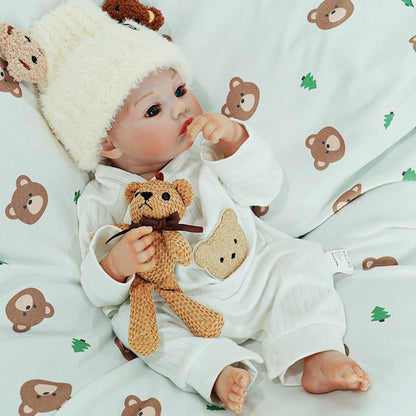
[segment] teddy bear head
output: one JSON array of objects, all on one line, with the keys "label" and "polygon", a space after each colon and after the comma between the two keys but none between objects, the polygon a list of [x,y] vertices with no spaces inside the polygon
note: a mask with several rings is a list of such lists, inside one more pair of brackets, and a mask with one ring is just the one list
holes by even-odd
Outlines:
[{"label": "teddy bear head", "polygon": [[164,23],[164,17],[160,10],[153,7],[148,7],[142,4],[137,0],[106,0],[101,8],[111,16],[114,19],[121,22],[125,20],[133,20],[153,30],[157,31]]},{"label": "teddy bear head", "polygon": [[155,179],[143,183],[139,182],[133,182],[128,185],[125,191],[126,200],[130,203],[130,208],[131,220],[136,223],[140,221],[142,217],[157,219],[166,218],[177,211],[180,220],[183,216],[187,208],[191,203],[194,196],[194,192],[191,184],[186,179],[179,179],[175,180],[171,183],[164,181],[163,174],[159,173]]},{"label": "teddy bear head", "polygon": [[27,81],[34,83],[38,83],[42,81],[46,75],[47,69],[46,57],[39,45],[28,33],[20,29],[14,27],[3,21],[0,25],[0,49],[4,58],[8,63],[7,70],[16,82]]}]

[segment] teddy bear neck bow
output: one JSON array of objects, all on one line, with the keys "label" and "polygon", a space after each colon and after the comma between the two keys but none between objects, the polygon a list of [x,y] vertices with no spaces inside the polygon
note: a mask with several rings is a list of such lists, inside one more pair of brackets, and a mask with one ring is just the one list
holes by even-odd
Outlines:
[{"label": "teddy bear neck bow", "polygon": [[183,231],[199,233],[203,232],[203,227],[179,223],[180,218],[178,212],[175,212],[166,217],[158,219],[156,218],[151,218],[143,216],[138,222],[131,222],[128,229],[119,232],[106,241],[106,243],[119,236],[128,232],[129,230],[143,226],[151,226],[153,229],[153,231]]}]

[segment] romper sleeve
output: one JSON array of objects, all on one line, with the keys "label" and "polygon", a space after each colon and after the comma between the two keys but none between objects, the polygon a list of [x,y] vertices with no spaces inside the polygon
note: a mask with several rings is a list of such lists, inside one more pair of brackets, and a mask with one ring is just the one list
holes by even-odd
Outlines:
[{"label": "romper sleeve", "polygon": [[270,204],[276,197],[279,193],[283,178],[283,174],[281,166],[269,145],[251,128],[247,125],[244,125],[249,135],[248,139],[243,143],[236,153],[224,159],[218,147],[205,140],[201,141],[201,156],[203,163],[215,171],[218,177],[228,192],[237,203],[247,206],[254,205],[265,206]]}]

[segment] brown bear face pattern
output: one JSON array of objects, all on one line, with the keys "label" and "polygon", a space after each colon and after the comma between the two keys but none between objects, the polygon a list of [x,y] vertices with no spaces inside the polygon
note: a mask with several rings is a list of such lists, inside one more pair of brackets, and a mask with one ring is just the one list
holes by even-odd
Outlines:
[{"label": "brown bear face pattern", "polygon": [[411,43],[413,47],[413,48],[415,51],[416,53],[416,35],[414,36],[413,37],[409,39],[409,43]]},{"label": "brown bear face pattern", "polygon": [[370,257],[363,260],[362,265],[363,270],[369,270],[375,267],[396,266],[398,265],[398,262],[394,257],[388,256],[378,258]]},{"label": "brown bear face pattern", "polygon": [[7,70],[7,62],[0,57],[0,92],[7,92],[18,98],[22,97],[22,91],[19,83],[14,80],[9,74]]},{"label": "brown bear face pattern", "polygon": [[20,333],[30,330],[34,326],[39,324],[46,318],[52,317],[54,313],[54,309],[52,305],[46,301],[44,296],[37,288],[28,288],[19,292],[10,299],[6,306],[6,314],[8,318],[13,324],[13,331]]},{"label": "brown bear face pattern", "polygon": [[231,79],[229,86],[230,90],[227,97],[226,102],[221,111],[224,116],[233,117],[242,121],[247,120],[253,115],[257,108],[259,102],[260,94],[259,88],[253,82],[244,82],[240,77],[235,77]]},{"label": "brown bear face pattern", "polygon": [[125,400],[124,404],[125,408],[120,416],[161,416],[161,404],[157,399],[153,398],[143,401],[141,401],[138,397],[133,395],[129,395]]},{"label": "brown bear face pattern", "polygon": [[31,225],[37,222],[45,211],[48,201],[48,195],[46,189],[41,184],[31,181],[31,179],[25,175],[22,175],[17,178],[16,185],[16,189],[12,197],[11,203],[7,205],[5,212],[7,217],[13,220],[18,219],[26,224]]},{"label": "brown bear face pattern", "polygon": [[66,402],[70,399],[72,391],[72,385],[65,383],[58,383],[45,380],[34,379],[28,381],[22,385],[20,392],[22,402],[19,408],[19,416],[33,416],[39,413],[44,413],[59,409]]},{"label": "brown bear face pattern", "polygon": [[357,197],[361,195],[362,186],[361,184],[357,184],[340,196],[334,203],[332,208],[334,213],[335,213],[344,207],[353,200],[357,198]]},{"label": "brown bear face pattern", "polygon": [[310,11],[307,18],[310,23],[315,23],[320,29],[325,30],[331,29],[343,23],[352,15],[354,8],[353,3],[349,0],[324,0],[317,8]]},{"label": "brown bear face pattern", "polygon": [[325,170],[330,164],[339,160],[345,155],[345,143],[343,138],[339,132],[334,128],[329,126],[322,129],[316,134],[310,135],[306,140],[306,145],[311,151],[312,156],[314,159],[314,165],[317,170]]}]

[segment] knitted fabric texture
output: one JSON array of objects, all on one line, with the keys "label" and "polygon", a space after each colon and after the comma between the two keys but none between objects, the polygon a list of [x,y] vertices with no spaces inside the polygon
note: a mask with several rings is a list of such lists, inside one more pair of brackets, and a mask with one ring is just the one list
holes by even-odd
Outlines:
[{"label": "knitted fabric texture", "polygon": [[87,0],[70,0],[41,18],[33,27],[31,33],[40,45],[46,56],[48,70],[45,79],[38,84],[42,111],[51,128],[81,169],[93,171],[101,159],[101,142],[105,138],[118,111],[122,106],[131,89],[137,87],[144,78],[152,72],[164,68],[174,68],[186,84],[190,80],[187,62],[178,47],[161,36],[157,32],[135,23],[129,24],[118,23],[99,7]]},{"label": "knitted fabric texture", "polygon": [[[186,239],[178,231],[153,231],[156,262],[156,266],[149,271],[137,274],[130,288],[130,314],[128,336],[129,349],[140,355],[149,355],[156,351],[159,345],[158,329],[152,292],[153,290],[161,296],[195,336],[204,337],[216,337],[220,335],[224,322],[223,317],[219,313],[208,308],[184,294],[176,281],[174,271],[176,262],[187,267],[191,261],[191,249]],[[176,180],[171,183],[163,181],[161,178],[142,183],[136,181],[128,185],[125,192],[126,198],[130,205],[131,218],[133,222],[139,222],[142,216],[153,218],[166,217],[177,211],[181,219],[187,208],[191,203],[194,195],[191,184],[183,179]],[[115,224],[123,229],[129,228],[129,224]]]}]

